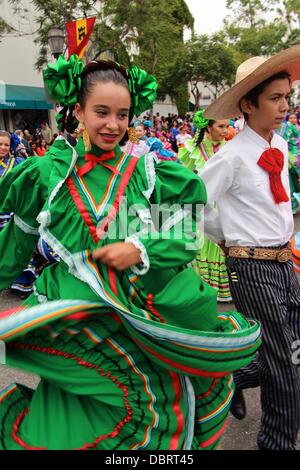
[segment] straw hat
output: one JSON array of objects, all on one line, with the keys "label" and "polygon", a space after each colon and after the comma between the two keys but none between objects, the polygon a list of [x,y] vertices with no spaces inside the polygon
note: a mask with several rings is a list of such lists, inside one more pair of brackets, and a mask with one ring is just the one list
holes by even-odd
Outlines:
[{"label": "straw hat", "polygon": [[241,111],[239,105],[241,98],[258,85],[265,80],[282,71],[286,71],[290,73],[292,82],[300,79],[300,43],[287,49],[282,51],[268,59],[261,57],[254,57],[247,60],[240,65],[237,70],[235,83],[232,88],[227,91],[222,95],[205,110],[204,116],[211,119],[225,119],[237,117],[241,115]]}]

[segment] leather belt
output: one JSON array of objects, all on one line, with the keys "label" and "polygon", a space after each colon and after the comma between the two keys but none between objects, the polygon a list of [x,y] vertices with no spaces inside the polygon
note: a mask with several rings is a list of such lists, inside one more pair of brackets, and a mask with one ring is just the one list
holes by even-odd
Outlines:
[{"label": "leather belt", "polygon": [[271,261],[276,261],[282,263],[284,263],[291,259],[292,253],[291,249],[289,245],[281,248],[271,248],[251,247],[247,247],[233,246],[229,248],[229,257],[243,259],[253,259]]}]

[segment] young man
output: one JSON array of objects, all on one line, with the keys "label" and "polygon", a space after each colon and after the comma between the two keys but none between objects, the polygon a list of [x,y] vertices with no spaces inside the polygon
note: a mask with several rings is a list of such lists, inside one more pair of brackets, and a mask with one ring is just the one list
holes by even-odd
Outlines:
[{"label": "young man", "polygon": [[[229,253],[228,268],[231,292],[236,308],[246,316],[260,321],[262,325],[263,342],[256,360],[235,375],[237,391],[231,408],[234,415],[240,419],[244,417],[242,389],[261,385],[262,425],[257,439],[259,449],[277,450],[294,449],[300,422],[300,386],[298,373],[292,359],[294,342],[300,339],[300,288],[293,269],[289,244],[294,228],[291,206],[288,172],[288,144],[274,132],[281,124],[288,110],[288,101],[292,82],[300,78],[300,44],[273,56],[268,60],[258,57],[247,60],[237,69],[236,84],[208,108],[204,114],[211,119],[233,118],[243,113],[247,123],[244,130],[222,148],[206,165],[201,175],[206,185],[209,205],[206,210],[205,227],[206,234],[214,241],[220,243],[225,240],[226,249]],[[217,201],[218,213],[212,206]]]}]

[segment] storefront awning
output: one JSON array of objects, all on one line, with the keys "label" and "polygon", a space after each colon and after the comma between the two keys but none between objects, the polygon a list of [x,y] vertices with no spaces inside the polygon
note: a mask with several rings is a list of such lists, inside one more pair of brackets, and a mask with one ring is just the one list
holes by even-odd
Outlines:
[{"label": "storefront awning", "polygon": [[16,85],[7,85],[2,83],[0,89],[0,109],[41,109],[39,110],[53,109],[53,104],[47,102],[44,88],[40,87],[35,87]]}]

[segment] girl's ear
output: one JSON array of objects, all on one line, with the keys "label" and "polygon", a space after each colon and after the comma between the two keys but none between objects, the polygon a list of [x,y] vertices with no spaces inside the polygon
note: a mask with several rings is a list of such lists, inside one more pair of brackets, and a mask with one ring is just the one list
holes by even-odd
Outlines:
[{"label": "girl's ear", "polygon": [[76,118],[79,122],[82,122],[83,116],[82,117],[83,112],[80,104],[76,102],[74,110],[74,114]]}]

